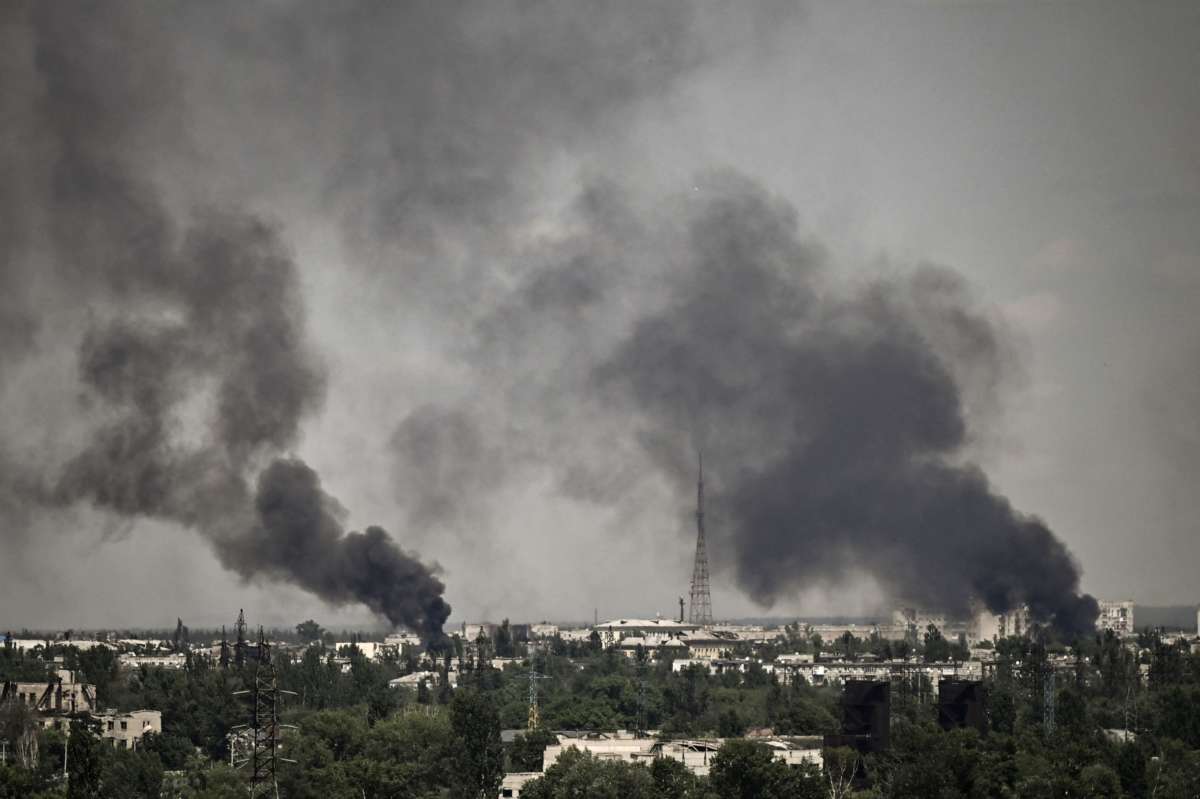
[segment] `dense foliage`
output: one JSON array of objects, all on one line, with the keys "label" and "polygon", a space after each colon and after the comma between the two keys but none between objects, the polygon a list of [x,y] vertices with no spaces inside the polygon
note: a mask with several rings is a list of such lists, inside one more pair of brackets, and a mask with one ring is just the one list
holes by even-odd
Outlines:
[{"label": "dense foliage", "polygon": [[[279,790],[288,799],[495,797],[505,771],[542,771],[542,750],[556,739],[545,730],[656,729],[665,737],[730,737],[712,761],[709,777],[698,777],[671,759],[645,765],[608,760],[569,750],[522,794],[533,799],[604,797],[660,799],[857,797],[861,799],[962,799],[1046,797],[1173,799],[1200,798],[1200,656],[1149,633],[1130,646],[1109,635],[1077,642],[1073,648],[1012,638],[996,644],[997,666],[988,679],[990,733],[940,730],[926,690],[898,691],[893,700],[892,747],[861,762],[850,750],[827,753],[832,769],[785,765],[744,732],[769,727],[778,735],[818,735],[838,729],[838,689],[782,683],[760,666],[720,675],[600,650],[595,641],[569,645],[558,640],[528,661],[526,645],[505,628],[476,655],[461,645],[428,664],[405,658],[371,662],[354,648],[335,652],[315,623],[302,629],[313,645],[276,659],[279,688],[295,693],[284,703],[285,740]],[[11,705],[0,710],[0,731],[9,761],[0,766],[0,799],[86,797],[220,799],[244,796],[244,777],[230,766],[229,731],[247,718],[246,704],[236,693],[251,683],[253,665],[223,669],[207,657],[189,656],[184,669],[119,670],[111,650],[49,650],[96,684],[101,706],[123,709],[152,708],[163,712],[164,734],[148,736],[137,751],[115,750],[80,722],[67,735],[55,730],[34,731],[36,755],[26,768],[14,757],[21,734],[28,755],[33,715]],[[0,672],[5,679],[44,679],[49,664],[35,655],[2,650]],[[852,657],[880,646],[875,640],[814,641],[797,630],[780,648],[836,649],[838,657]],[[539,681],[542,727],[501,745],[501,729],[524,729],[528,716],[529,672],[533,667],[550,678]],[[1045,717],[1043,666],[1058,655],[1053,728]],[[915,658],[960,646],[927,633],[904,654]],[[390,688],[388,680],[421,669],[432,675],[413,689]],[[515,655],[497,670],[489,659],[500,648]],[[451,690],[443,677],[451,665],[459,685]]]}]

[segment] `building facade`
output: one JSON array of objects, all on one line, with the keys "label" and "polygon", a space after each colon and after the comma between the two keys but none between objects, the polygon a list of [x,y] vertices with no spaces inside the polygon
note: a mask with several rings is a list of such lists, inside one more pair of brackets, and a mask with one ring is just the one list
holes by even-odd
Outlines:
[{"label": "building facade", "polygon": [[124,749],[135,749],[140,747],[144,737],[148,733],[161,734],[162,730],[161,712],[156,710],[139,710],[126,713],[119,713],[114,710],[107,710],[96,717],[100,724],[101,736],[115,748]]},{"label": "building facade", "polygon": [[1134,623],[1134,604],[1132,600],[1121,600],[1117,601],[1100,601],[1100,614],[1095,623],[1098,631],[1110,630],[1120,636],[1133,635],[1136,630]]}]

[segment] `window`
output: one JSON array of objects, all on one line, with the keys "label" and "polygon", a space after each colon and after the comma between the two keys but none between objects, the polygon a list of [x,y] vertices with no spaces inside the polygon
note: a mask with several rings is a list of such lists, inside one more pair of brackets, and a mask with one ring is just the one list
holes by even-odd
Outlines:
[{"label": "window", "polygon": [[114,721],[110,719],[110,720],[107,721],[107,729],[111,731],[112,730],[114,729]]},{"label": "window", "polygon": [[128,723],[126,720],[122,720],[120,723],[121,730],[127,730],[128,728]]}]

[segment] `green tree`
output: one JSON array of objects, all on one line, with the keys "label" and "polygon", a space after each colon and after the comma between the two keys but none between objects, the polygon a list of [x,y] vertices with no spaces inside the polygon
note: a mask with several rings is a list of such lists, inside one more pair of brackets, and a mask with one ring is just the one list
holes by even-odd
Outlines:
[{"label": "green tree", "polygon": [[671,757],[654,758],[649,767],[656,799],[700,799],[707,794],[705,783],[681,762]]},{"label": "green tree", "polygon": [[723,799],[817,799],[823,795],[824,789],[819,775],[813,770],[790,766],[775,758],[771,750],[763,744],[746,739],[733,739],[726,742],[713,758],[710,773],[710,788]]},{"label": "green tree", "polygon": [[506,617],[497,630],[495,641],[495,652],[497,657],[512,657],[514,653],[514,645],[512,633],[509,621]]},{"label": "green tree", "polygon": [[923,657],[926,662],[940,662],[949,661],[951,654],[951,645],[944,637],[939,629],[935,625],[929,624],[923,636],[924,650]]},{"label": "green tree", "polygon": [[543,767],[543,757],[546,746],[557,743],[557,736],[543,728],[538,728],[516,736],[509,749],[510,771],[524,772],[541,771]]},{"label": "green tree", "polygon": [[182,651],[188,649],[189,637],[189,631],[180,618],[177,618],[177,624],[172,639],[173,647],[175,651]]},{"label": "green tree", "polygon": [[362,775],[360,790],[368,796],[383,797],[429,797],[442,795],[451,783],[451,774],[455,766],[454,759],[458,745],[446,714],[430,715],[411,713],[379,722],[369,731],[364,755],[354,762],[354,769]]},{"label": "green tree", "polygon": [[67,768],[68,772],[67,799],[101,799],[102,771],[102,745],[95,735],[82,723],[72,721],[67,746]]},{"label": "green tree", "polygon": [[1115,765],[1124,792],[1135,799],[1140,799],[1147,794],[1146,781],[1147,760],[1140,747],[1134,741],[1121,744]]},{"label": "green tree", "polygon": [[734,708],[727,708],[719,715],[717,731],[720,738],[732,738],[739,737],[745,732],[745,725],[737,712]]},{"label": "green tree", "polygon": [[162,793],[163,767],[157,753],[138,750],[117,749],[105,754],[102,760],[102,776],[103,794],[107,797],[122,797],[122,799],[159,799]]},{"label": "green tree", "polygon": [[194,756],[196,750],[190,740],[178,734],[170,732],[165,732],[161,734],[148,733],[144,736],[141,745],[143,751],[156,754],[159,758],[163,768],[170,770],[180,770],[184,768],[190,758]]},{"label": "green tree", "polygon": [[645,766],[611,760],[600,760],[590,753],[569,747],[541,778],[526,783],[521,793],[522,799],[655,799],[655,785],[650,772]]},{"label": "green tree", "polygon": [[417,692],[417,700],[418,704],[427,705],[431,703],[431,693],[426,679],[422,678],[418,683]]},{"label": "green tree", "polygon": [[0,799],[25,799],[34,795],[40,784],[36,773],[30,770],[12,765],[0,763]]},{"label": "green tree", "polygon": [[324,631],[318,623],[310,619],[296,625],[296,634],[302,643],[309,644],[313,642],[322,640]]},{"label": "green tree", "polygon": [[501,743],[499,714],[491,698],[486,694],[476,691],[460,691],[455,694],[450,706],[451,726],[458,745],[452,782],[455,796],[465,799],[493,799],[498,793],[503,776],[503,748]]},{"label": "green tree", "polygon": [[1078,777],[1079,794],[1090,799],[1120,799],[1123,795],[1118,774],[1110,766],[1100,763],[1093,763],[1082,768]]}]

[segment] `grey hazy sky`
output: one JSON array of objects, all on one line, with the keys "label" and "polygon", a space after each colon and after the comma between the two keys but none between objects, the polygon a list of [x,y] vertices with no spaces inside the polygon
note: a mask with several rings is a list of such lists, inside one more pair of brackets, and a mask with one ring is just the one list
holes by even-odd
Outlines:
[{"label": "grey hazy sky", "polygon": [[[94,287],[56,275],[42,197],[60,153],[39,134],[49,93],[38,45],[47,36],[91,38],[80,63],[116,61],[114,84],[97,78],[99,100],[117,121],[92,130],[86,95],[63,127],[152,183],[167,211],[186,221],[198,208],[238,206],[274,222],[297,267],[309,344],[328,372],[326,394],[287,449],[315,467],[353,530],[380,523],[406,548],[440,564],[455,618],[574,619],[673,611],[691,573],[691,493],[638,442],[638,424],[590,384],[584,367],[613,350],[644,312],[670,300],[675,213],[704,194],[711,169],[739,173],[796,210],[798,238],[820,252],[834,283],[849,286],[934,263],[964,276],[975,306],[1003,335],[1003,375],[962,377],[972,436],[961,456],[980,463],[1017,509],[1040,516],[1078,558],[1085,592],[1153,604],[1196,602],[1194,565],[1200,557],[1200,320],[1200,7],[1193,3],[633,3],[596,10],[556,3],[380,7],[275,2],[259,4],[131,6],[65,25],[18,5],[3,16],[5,112],[17,121],[0,152],[9,187],[0,200],[23,213],[0,230],[0,255],[9,260],[0,330],[13,345],[0,351],[0,469],[55,469],[101,417],[78,383],[75,354],[88,325],[137,301]],[[370,622],[370,612],[353,605],[334,610],[292,586],[240,578],[220,566],[208,539],[164,520],[118,517],[83,506],[30,509],[0,493],[5,550],[0,558],[0,626],[62,626],[220,624],[243,606],[259,622]],[[788,591],[773,614],[871,611],[883,592],[867,574]],[[714,610],[723,617],[765,612],[737,588],[727,550],[714,547]],[[177,436],[204,438],[203,409],[183,404]],[[741,466],[709,461],[716,482]]]}]

